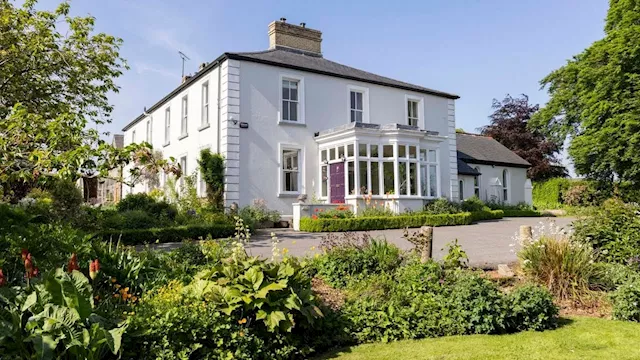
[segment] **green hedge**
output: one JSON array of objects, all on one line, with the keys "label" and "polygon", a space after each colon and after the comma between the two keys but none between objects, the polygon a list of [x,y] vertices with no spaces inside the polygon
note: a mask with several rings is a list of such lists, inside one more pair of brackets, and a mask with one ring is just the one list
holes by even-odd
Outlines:
[{"label": "green hedge", "polygon": [[100,232],[97,236],[105,240],[120,240],[123,244],[130,245],[135,245],[158,242],[162,243],[171,242],[180,242],[187,239],[194,239],[205,238],[210,235],[213,238],[226,238],[234,235],[235,231],[235,224],[210,224],[208,225],[191,225],[171,227],[143,229],[113,230],[108,230]]},{"label": "green hedge", "polygon": [[540,217],[544,215],[539,211],[533,210],[503,210],[504,214],[504,217]]},{"label": "green hedge", "polygon": [[433,215],[414,215],[400,216],[378,217],[360,217],[341,219],[320,219],[302,218],[300,221],[300,230],[308,232],[333,232],[356,231],[379,230],[390,229],[413,228],[423,226],[440,226],[463,225],[471,224],[472,220],[472,214],[467,212],[465,213]]},{"label": "green hedge", "polygon": [[471,217],[473,222],[484,220],[502,219],[504,216],[504,211],[502,210],[485,210],[481,211],[477,211],[471,212]]}]

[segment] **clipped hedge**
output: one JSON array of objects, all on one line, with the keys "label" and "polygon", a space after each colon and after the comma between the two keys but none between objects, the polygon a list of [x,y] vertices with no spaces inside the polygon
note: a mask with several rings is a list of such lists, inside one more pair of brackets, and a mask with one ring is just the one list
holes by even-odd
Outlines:
[{"label": "clipped hedge", "polygon": [[410,228],[425,226],[441,226],[464,225],[472,224],[472,213],[464,212],[466,213],[431,215],[416,215],[381,217],[361,217],[341,219],[320,219],[304,218],[300,219],[300,230],[308,232],[330,232],[361,231],[376,230]]},{"label": "clipped hedge", "polygon": [[483,210],[481,211],[476,211],[469,213],[471,214],[472,222],[475,222],[485,220],[502,219],[504,216],[504,211],[502,210]]},{"label": "clipped hedge", "polygon": [[504,214],[503,216],[506,217],[540,217],[544,215],[539,211],[535,210],[534,210],[503,210]]},{"label": "clipped hedge", "polygon": [[213,238],[226,238],[234,235],[235,231],[235,224],[209,224],[207,225],[190,225],[160,228],[140,229],[114,230],[108,230],[100,232],[97,236],[105,240],[120,240],[122,244],[131,245],[135,245],[158,242],[162,243],[171,242],[180,242],[186,239],[194,239],[205,238],[210,235]]}]

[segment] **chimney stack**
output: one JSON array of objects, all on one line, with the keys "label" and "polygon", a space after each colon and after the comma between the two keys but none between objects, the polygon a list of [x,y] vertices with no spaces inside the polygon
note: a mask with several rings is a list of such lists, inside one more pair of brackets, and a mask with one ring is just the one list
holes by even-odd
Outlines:
[{"label": "chimney stack", "polygon": [[308,28],[304,22],[297,25],[286,23],[286,18],[282,18],[278,21],[274,21],[269,24],[269,49],[274,49],[278,47],[282,47],[295,49],[320,55],[322,54],[321,50],[322,34],[320,31]]}]

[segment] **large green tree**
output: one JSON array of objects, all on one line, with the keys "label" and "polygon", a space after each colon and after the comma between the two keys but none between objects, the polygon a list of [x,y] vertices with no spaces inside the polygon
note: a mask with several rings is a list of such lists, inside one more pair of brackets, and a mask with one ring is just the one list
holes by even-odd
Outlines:
[{"label": "large green tree", "polygon": [[[119,90],[114,80],[128,67],[118,51],[123,40],[101,33],[94,33],[94,17],[74,17],[69,15],[70,5],[64,1],[54,11],[38,10],[36,0],[26,0],[21,6],[10,0],[0,0],[0,194],[15,200],[23,196],[34,186],[52,177],[74,179],[86,174],[107,174],[110,168],[121,167],[133,162],[131,179],[140,179],[140,168],[154,159],[149,144],[128,146],[124,149],[116,149],[100,139],[99,126],[110,121],[112,107],[108,101],[108,94]],[[166,163],[152,164],[151,168],[165,167]]]},{"label": "large green tree", "polygon": [[578,174],[600,180],[610,181],[616,179],[640,183],[640,0],[611,0],[605,26],[605,38],[594,42],[591,46],[543,79],[540,83],[549,90],[550,100],[533,119],[532,125],[552,136],[558,142],[570,137],[571,141],[568,151]]}]

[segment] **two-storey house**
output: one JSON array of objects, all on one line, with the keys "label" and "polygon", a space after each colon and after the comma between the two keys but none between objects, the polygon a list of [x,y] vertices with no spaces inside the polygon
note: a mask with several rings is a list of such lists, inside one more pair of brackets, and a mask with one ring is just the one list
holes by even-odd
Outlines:
[{"label": "two-storey house", "polygon": [[[182,84],[139,116],[124,128],[126,143],[148,141],[166,157],[175,157],[188,175],[198,171],[197,159],[202,148],[209,148],[225,157],[225,203],[243,206],[258,198],[265,199],[269,207],[278,210],[285,216],[292,214],[292,205],[302,195],[325,202],[360,204],[367,198],[386,203],[396,211],[422,208],[424,201],[441,197],[459,200],[458,162],[455,126],[455,95],[384,77],[334,62],[323,57],[321,31],[308,28],[304,24],[292,25],[282,19],[269,24],[269,50],[255,52],[225,53],[212,62],[201,66],[198,72],[184,80]],[[125,193],[149,190],[143,184],[125,189]],[[199,192],[204,195],[205,185],[200,179]]]}]

